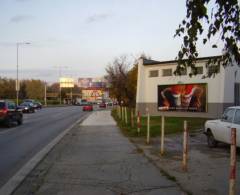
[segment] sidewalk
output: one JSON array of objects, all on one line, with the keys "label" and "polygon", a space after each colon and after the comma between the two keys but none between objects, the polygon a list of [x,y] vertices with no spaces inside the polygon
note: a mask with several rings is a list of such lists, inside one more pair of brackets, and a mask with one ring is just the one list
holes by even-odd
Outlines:
[{"label": "sidewalk", "polygon": [[173,195],[185,194],[179,188],[176,183],[168,179],[150,162],[142,155],[140,151],[121,134],[115,123],[110,115],[110,111],[99,111],[93,113],[81,124],[74,127],[54,148],[29,175],[20,187],[15,191],[15,195],[39,194],[50,195],[72,195],[76,194],[81,195],[112,195],[116,194],[121,195],[129,194],[134,195],[157,195],[162,194]]}]

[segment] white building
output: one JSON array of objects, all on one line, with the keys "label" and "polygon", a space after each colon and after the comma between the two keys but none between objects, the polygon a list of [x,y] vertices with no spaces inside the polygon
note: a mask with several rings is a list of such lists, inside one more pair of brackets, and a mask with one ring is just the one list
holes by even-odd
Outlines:
[{"label": "white building", "polygon": [[146,108],[148,108],[151,115],[179,116],[186,117],[200,117],[213,118],[220,117],[226,107],[240,104],[240,67],[235,64],[224,69],[221,65],[220,72],[214,77],[204,79],[203,75],[209,71],[205,68],[205,64],[210,57],[204,57],[197,60],[198,74],[195,76],[189,77],[190,68],[180,76],[175,76],[173,73],[177,65],[177,61],[158,61],[142,59],[139,59],[138,68],[138,79],[137,88],[136,107],[142,114],[146,114]]}]

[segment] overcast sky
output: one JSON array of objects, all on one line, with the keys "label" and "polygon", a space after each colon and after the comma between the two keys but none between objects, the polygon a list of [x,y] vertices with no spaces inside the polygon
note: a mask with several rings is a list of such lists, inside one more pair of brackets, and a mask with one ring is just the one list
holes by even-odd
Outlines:
[{"label": "overcast sky", "polygon": [[[20,78],[38,78],[50,81],[57,80],[59,73],[57,66],[62,66],[62,76],[83,77],[98,77],[104,75],[106,65],[116,57],[125,54],[135,56],[143,52],[150,56],[156,60],[171,60],[175,58],[179,49],[181,44],[180,39],[173,38],[176,28],[184,17],[186,11],[185,4],[185,0],[172,0],[168,1],[162,0],[0,0],[0,76],[16,78],[16,42],[31,42],[31,45],[21,45],[19,49],[19,56]],[[199,44],[200,57],[220,54],[220,50],[213,50]]]}]

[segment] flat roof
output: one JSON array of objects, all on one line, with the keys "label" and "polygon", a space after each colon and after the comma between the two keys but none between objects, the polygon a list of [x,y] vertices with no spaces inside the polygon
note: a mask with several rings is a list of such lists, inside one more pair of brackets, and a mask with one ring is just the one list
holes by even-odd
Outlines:
[{"label": "flat roof", "polygon": [[[152,60],[146,59],[143,58],[143,64],[144,66],[151,65],[156,65],[165,64],[176,63],[179,61],[177,60],[161,61]],[[197,58],[196,61],[199,61],[211,59],[223,57],[220,55],[217,56],[212,56]],[[187,61],[187,59],[182,60],[185,61]]]}]

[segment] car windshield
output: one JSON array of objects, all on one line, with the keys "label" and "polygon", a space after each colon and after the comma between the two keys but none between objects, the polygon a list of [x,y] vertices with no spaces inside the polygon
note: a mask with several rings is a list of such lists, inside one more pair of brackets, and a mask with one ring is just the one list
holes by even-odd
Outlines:
[{"label": "car windshield", "polygon": [[34,105],[30,102],[25,102],[20,105],[22,106],[30,106]]},{"label": "car windshield", "polygon": [[237,109],[235,115],[234,122],[235,124],[239,124],[240,126],[240,109]]},{"label": "car windshield", "polygon": [[226,109],[223,115],[223,121],[230,122],[232,122],[234,113],[234,109]]},{"label": "car windshield", "polygon": [[28,103],[24,103],[20,104],[20,106],[28,106],[30,104]]},{"label": "car windshield", "polygon": [[0,102],[0,109],[1,109],[5,107],[5,103],[4,102]]}]

